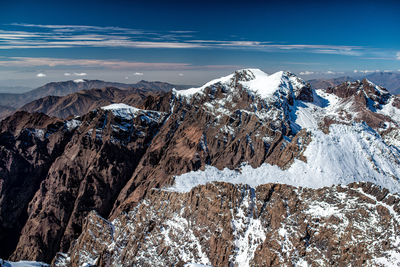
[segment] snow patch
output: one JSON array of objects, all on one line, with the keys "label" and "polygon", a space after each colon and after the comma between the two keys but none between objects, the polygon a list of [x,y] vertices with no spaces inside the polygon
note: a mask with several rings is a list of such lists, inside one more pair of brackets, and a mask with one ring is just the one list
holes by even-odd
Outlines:
[{"label": "snow patch", "polygon": [[5,267],[46,267],[51,265],[42,262],[30,261],[19,261],[17,262],[5,261],[1,259],[0,260],[0,266]]},{"label": "snow patch", "polygon": [[149,122],[153,121],[157,121],[161,118],[163,113],[157,111],[145,110],[140,109],[127,105],[123,103],[119,103],[115,104],[112,104],[107,106],[101,107],[101,109],[106,110],[110,110],[113,114],[115,116],[120,117],[126,120],[130,120],[140,115],[142,120]]}]

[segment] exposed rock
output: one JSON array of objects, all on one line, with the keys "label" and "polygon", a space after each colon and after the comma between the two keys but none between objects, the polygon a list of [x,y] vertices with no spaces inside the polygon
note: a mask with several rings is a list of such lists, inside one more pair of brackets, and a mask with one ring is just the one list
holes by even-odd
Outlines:
[{"label": "exposed rock", "polygon": [[28,208],[28,219],[23,229],[16,249],[10,259],[14,260],[21,259],[40,259],[49,263],[57,251],[64,251],[68,249],[71,243],[80,233],[83,219],[89,211],[96,209],[101,216],[107,217],[118,194],[129,178],[163,120],[163,115],[156,112],[139,111],[128,118],[114,115],[112,110],[97,110],[82,117],[80,125],[61,155],[52,163],[45,180],[40,186]]},{"label": "exposed rock", "polygon": [[87,218],[82,233],[66,257],[56,257],[53,266],[81,266],[86,263],[95,264],[99,266],[126,265],[133,266],[171,266],[188,263],[210,264],[214,266],[294,266],[306,263],[313,266],[331,266],[339,263],[344,266],[377,266],[382,256],[394,264],[400,259],[392,258],[400,252],[398,247],[400,219],[399,215],[399,197],[369,183],[357,183],[346,186],[338,186],[316,189],[297,188],[285,185],[273,184],[262,185],[254,189],[244,185],[234,185],[223,183],[216,183],[197,187],[186,193],[179,193],[160,190],[154,190],[130,212],[121,214],[111,222],[106,221],[93,212]]},{"label": "exposed rock", "polygon": [[64,152],[64,148],[71,138],[72,132],[65,129],[64,124],[57,119],[49,117],[43,114],[30,114],[23,112],[17,112],[14,116],[0,123],[1,132],[0,135],[0,243],[0,257],[6,257],[14,250],[21,230],[25,223],[28,215],[27,210],[28,204],[32,199],[40,184],[46,177],[51,164],[58,156]]}]

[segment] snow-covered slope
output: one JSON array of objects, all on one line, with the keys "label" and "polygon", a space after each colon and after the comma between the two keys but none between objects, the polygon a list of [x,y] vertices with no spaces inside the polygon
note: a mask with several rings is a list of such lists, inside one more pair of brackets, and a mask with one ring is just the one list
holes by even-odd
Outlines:
[{"label": "snow-covered slope", "polygon": [[289,72],[280,71],[269,75],[259,69],[243,69],[231,74],[211,81],[200,87],[196,88],[192,88],[185,90],[179,90],[181,91],[174,90],[175,94],[180,96],[191,97],[196,94],[204,94],[205,88],[217,85],[221,85],[230,91],[235,89],[238,83],[251,92],[257,94],[263,98],[269,98],[275,95],[277,92],[287,94],[291,91],[296,91],[307,85],[301,78],[300,78]]},{"label": "snow-covered slope", "polygon": [[304,155],[307,159],[307,162],[296,159],[288,169],[282,170],[277,166],[266,163],[257,168],[253,168],[249,165],[244,165],[238,170],[230,170],[226,168],[223,171],[209,165],[204,171],[195,171],[175,177],[175,185],[167,190],[186,192],[195,186],[214,181],[221,181],[239,184],[248,184],[253,187],[270,182],[317,188],[337,184],[346,184],[359,181],[368,181],[387,188],[394,192],[400,192],[400,185],[398,177],[400,177],[400,150],[393,146],[388,146],[376,132],[365,124],[356,123],[352,125],[331,125],[329,135],[317,129],[312,131],[312,140],[306,149]]}]

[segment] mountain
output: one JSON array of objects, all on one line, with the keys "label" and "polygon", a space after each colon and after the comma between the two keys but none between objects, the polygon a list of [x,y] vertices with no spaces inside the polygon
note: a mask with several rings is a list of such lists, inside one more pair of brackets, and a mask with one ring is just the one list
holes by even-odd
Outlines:
[{"label": "mountain", "polygon": [[0,93],[23,93],[32,90],[32,88],[31,87],[19,86],[0,86]]},{"label": "mountain", "polygon": [[396,94],[396,95],[400,94],[400,73],[388,72],[376,72],[370,74],[366,76],[366,78],[377,84],[381,85],[389,90],[392,94]]},{"label": "mountain", "polygon": [[[0,119],[4,118],[24,105],[38,99],[46,97],[51,97],[49,98],[50,103],[54,103],[58,98],[50,98],[56,96],[64,96],[78,92],[83,90],[98,89],[110,87],[121,89],[130,89],[135,88],[150,91],[169,91],[175,88],[179,90],[188,87],[181,85],[174,85],[163,82],[156,82],[140,81],[135,84],[128,84],[112,82],[107,82],[99,80],[94,80],[79,79],[60,82],[52,82],[30,91],[21,94],[5,93],[0,93],[0,104],[3,108],[0,111]],[[32,105],[37,107],[37,103]],[[42,99],[40,103],[44,102]]]},{"label": "mountain", "polygon": [[320,89],[325,89],[329,87],[333,87],[338,85],[344,82],[349,81],[353,81],[356,79],[353,77],[347,76],[344,76],[335,78],[327,79],[314,79],[306,81],[313,87],[311,88]]},{"label": "mountain", "polygon": [[345,265],[377,265],[385,261],[394,264],[399,262],[398,238],[400,175],[400,98],[368,80],[344,83],[326,90],[316,90],[292,73],[282,71],[269,75],[257,69],[243,69],[199,87],[147,95],[130,103],[111,104],[72,118],[60,119],[40,113],[17,112],[0,123],[0,245],[0,257],[15,261],[24,259],[52,262],[54,266],[73,266],[91,264],[102,266],[125,265],[183,265],[188,263],[211,264],[215,266],[238,265],[260,266],[309,263],[327,266],[338,263]]},{"label": "mountain", "polygon": [[395,95],[400,95],[400,73],[388,72],[375,72],[370,74],[362,76],[353,76],[355,77],[346,76],[328,79],[315,79],[307,81],[311,84],[312,88],[319,89],[326,89],[329,87],[333,87],[347,81],[352,81],[361,80],[365,78],[371,81],[376,84],[378,84],[384,87],[391,93]]},{"label": "mountain", "polygon": [[94,109],[114,103],[122,103],[139,105],[142,100],[146,99],[147,96],[156,94],[154,89],[150,90],[148,88],[144,89],[126,89],[122,90],[117,88],[110,87],[106,87],[101,89],[96,89],[84,90],[64,96],[49,96],[35,100],[23,106],[19,110],[30,112],[30,113],[39,112],[47,114],[47,115],[62,118],[66,118],[73,115],[83,115]]}]

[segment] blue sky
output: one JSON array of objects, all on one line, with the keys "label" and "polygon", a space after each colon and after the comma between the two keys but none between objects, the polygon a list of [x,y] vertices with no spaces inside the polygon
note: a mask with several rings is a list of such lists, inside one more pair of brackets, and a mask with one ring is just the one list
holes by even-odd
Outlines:
[{"label": "blue sky", "polygon": [[288,70],[298,74],[304,78],[338,76],[363,72],[382,71],[400,71],[400,3],[395,1],[203,1],[19,1],[2,0],[0,4],[0,85],[21,85],[36,86],[46,82],[82,78],[134,82],[141,79],[166,81],[184,84],[200,84],[218,76],[227,74],[238,68],[257,67],[269,72]]}]

